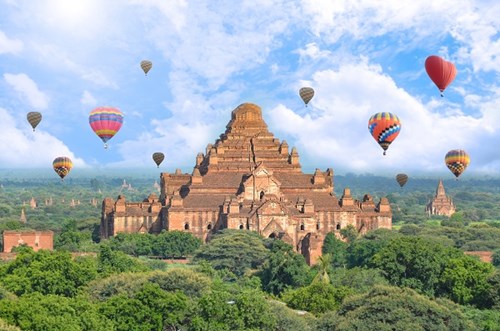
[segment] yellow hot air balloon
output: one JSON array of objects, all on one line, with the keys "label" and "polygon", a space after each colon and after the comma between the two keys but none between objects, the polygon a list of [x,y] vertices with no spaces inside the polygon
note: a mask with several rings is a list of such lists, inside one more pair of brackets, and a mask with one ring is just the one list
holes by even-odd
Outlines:
[{"label": "yellow hot air balloon", "polygon": [[148,60],[144,60],[142,61],[141,61],[140,65],[146,76],[148,72],[149,72],[152,67],[152,62]]},{"label": "yellow hot air balloon", "polygon": [[406,174],[402,173],[396,175],[396,180],[400,186],[401,188],[406,184],[408,180],[408,176]]},{"label": "yellow hot air balloon", "polygon": [[302,99],[307,107],[307,105],[312,98],[313,98],[314,94],[315,93],[313,88],[309,87],[304,87],[299,90],[299,94]]},{"label": "yellow hot air balloon", "polygon": [[53,164],[53,168],[56,173],[61,177],[61,180],[63,180],[65,176],[69,173],[73,166],[73,164],[70,158],[66,157],[62,156],[64,157],[58,157],[54,159]]},{"label": "yellow hot air balloon", "polygon": [[458,178],[465,170],[470,162],[470,157],[466,151],[459,149],[451,150],[446,154],[445,159],[445,164],[454,175]]},{"label": "yellow hot air balloon", "polygon": [[29,112],[27,115],[27,119],[31,126],[32,126],[34,132],[38,124],[41,122],[42,118],[42,114],[39,112]]},{"label": "yellow hot air balloon", "polygon": [[152,154],[152,157],[154,161],[157,165],[158,169],[159,167],[159,165],[163,162],[164,158],[165,157],[163,153],[159,152],[156,152]]}]

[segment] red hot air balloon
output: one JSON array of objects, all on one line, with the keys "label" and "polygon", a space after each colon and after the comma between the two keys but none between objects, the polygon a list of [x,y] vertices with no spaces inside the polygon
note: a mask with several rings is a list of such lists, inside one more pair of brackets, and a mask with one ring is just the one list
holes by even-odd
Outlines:
[{"label": "red hot air balloon", "polygon": [[433,81],[440,91],[442,97],[444,91],[451,82],[455,79],[457,72],[456,68],[454,64],[445,60],[440,57],[435,55],[432,55],[426,58],[425,64],[425,68],[427,73],[431,79]]},{"label": "red hot air balloon", "polygon": [[123,115],[119,109],[112,107],[98,107],[91,111],[89,118],[89,123],[92,129],[101,139],[104,143],[104,147],[107,148],[107,141],[113,137],[120,129],[122,125],[123,121]]}]

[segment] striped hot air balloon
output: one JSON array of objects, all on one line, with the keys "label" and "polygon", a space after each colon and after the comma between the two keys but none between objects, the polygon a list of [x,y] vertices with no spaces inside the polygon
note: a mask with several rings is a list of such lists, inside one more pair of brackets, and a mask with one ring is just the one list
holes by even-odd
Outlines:
[{"label": "striped hot air balloon", "polygon": [[152,62],[148,60],[145,60],[141,61],[140,65],[145,74],[146,75],[152,67]]},{"label": "striped hot air balloon", "polygon": [[98,107],[91,111],[89,118],[89,123],[92,129],[101,139],[104,143],[104,147],[107,148],[108,147],[107,142],[109,140],[119,131],[122,125],[123,121],[123,115],[119,109],[112,107]]},{"label": "striped hot air balloon", "polygon": [[65,176],[69,173],[73,166],[73,164],[70,158],[63,156],[62,157],[58,157],[54,159],[53,164],[53,168],[56,173],[60,176],[61,180],[63,180]]},{"label": "striped hot air balloon", "polygon": [[406,184],[408,180],[408,176],[406,174],[402,173],[396,175],[396,180],[400,186],[401,188]]},{"label": "striped hot air balloon", "polygon": [[401,123],[398,117],[392,113],[386,112],[382,112],[374,114],[370,118],[368,124],[368,128],[370,132],[373,137],[384,150],[383,154],[386,155],[386,151],[391,143],[394,141],[399,134],[401,129]]},{"label": "striped hot air balloon", "polygon": [[454,175],[458,178],[466,169],[470,162],[470,157],[466,151],[459,149],[451,150],[446,154],[445,159],[445,164]]},{"label": "striped hot air balloon", "polygon": [[315,93],[313,88],[309,87],[303,87],[299,90],[299,94],[306,106],[307,108],[307,105],[312,98],[313,98],[314,94]]},{"label": "striped hot air balloon", "polygon": [[31,126],[32,126],[34,132],[38,124],[41,122],[42,118],[42,114],[39,112],[29,112],[27,115],[27,119]]}]

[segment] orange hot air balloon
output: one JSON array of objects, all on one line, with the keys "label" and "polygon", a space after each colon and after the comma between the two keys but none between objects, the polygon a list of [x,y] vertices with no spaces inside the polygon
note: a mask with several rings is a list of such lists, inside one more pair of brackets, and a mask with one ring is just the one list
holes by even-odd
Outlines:
[{"label": "orange hot air balloon", "polygon": [[299,94],[306,106],[307,108],[307,105],[312,98],[313,98],[314,94],[315,93],[313,88],[309,87],[304,87],[299,90]]},{"label": "orange hot air balloon", "polygon": [[31,126],[32,126],[34,132],[38,124],[41,122],[42,118],[42,114],[39,112],[29,112],[27,115],[27,119]]},{"label": "orange hot air balloon", "polygon": [[440,57],[435,55],[432,55],[426,58],[425,64],[425,68],[427,73],[431,79],[433,81],[440,91],[442,97],[444,91],[447,87],[455,79],[457,72],[456,68],[454,64],[445,60]]},{"label": "orange hot air balloon", "polygon": [[60,176],[61,180],[63,180],[65,176],[69,173],[73,166],[73,164],[70,158],[66,157],[58,157],[54,159],[53,164],[53,168],[56,173]]},{"label": "orange hot air balloon", "polygon": [[406,184],[408,180],[408,176],[406,174],[402,173],[396,175],[396,180],[400,186],[401,188]]},{"label": "orange hot air balloon", "polygon": [[148,72],[149,72],[152,67],[152,62],[148,60],[144,60],[142,61],[141,61],[140,65],[146,76]]},{"label": "orange hot air balloon", "polygon": [[154,161],[157,165],[158,169],[159,167],[159,165],[163,162],[164,158],[165,157],[163,153],[159,152],[156,152],[152,154],[152,157]]},{"label": "orange hot air balloon", "polygon": [[394,141],[399,134],[401,129],[401,124],[399,118],[395,115],[391,113],[387,112],[381,112],[375,114],[370,117],[368,124],[368,128],[370,132],[373,137],[384,150],[383,155],[386,155],[386,151],[391,143]]},{"label": "orange hot air balloon", "polygon": [[445,159],[445,164],[454,175],[458,178],[466,169],[470,162],[470,157],[466,151],[459,149],[451,150],[446,154]]},{"label": "orange hot air balloon", "polygon": [[120,129],[122,125],[123,121],[123,115],[119,109],[112,107],[98,107],[91,111],[89,118],[89,123],[92,129],[101,139],[104,143],[104,147],[107,148],[107,141],[113,137]]}]

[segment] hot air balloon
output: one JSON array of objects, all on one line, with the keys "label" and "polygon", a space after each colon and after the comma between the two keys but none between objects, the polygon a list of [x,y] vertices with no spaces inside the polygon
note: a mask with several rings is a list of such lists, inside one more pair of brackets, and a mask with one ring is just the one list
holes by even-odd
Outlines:
[{"label": "hot air balloon", "polygon": [[463,150],[458,149],[454,150],[451,150],[446,154],[445,159],[445,164],[454,175],[458,178],[466,169],[470,162],[470,158],[467,152]]},{"label": "hot air balloon", "polygon": [[89,118],[89,123],[93,131],[101,138],[104,143],[104,147],[107,148],[107,141],[113,137],[120,129],[122,125],[123,121],[123,115],[119,109],[112,107],[98,107],[91,111]]},{"label": "hot air balloon", "polygon": [[406,174],[402,173],[396,175],[396,180],[400,186],[401,188],[406,184],[408,180],[408,176]]},{"label": "hot air balloon", "polygon": [[73,164],[70,158],[66,157],[58,157],[54,159],[53,164],[53,168],[56,173],[60,176],[61,180],[63,180],[65,176],[69,173],[73,166]]},{"label": "hot air balloon", "polygon": [[304,87],[299,90],[299,94],[302,99],[307,107],[307,105],[314,95],[314,91],[313,88],[309,87]]},{"label": "hot air balloon", "polygon": [[34,132],[36,127],[41,121],[42,119],[42,114],[39,112],[29,112],[27,115],[27,119],[28,121],[31,125],[33,129]]},{"label": "hot air balloon", "polygon": [[399,134],[401,128],[401,124],[398,117],[392,113],[386,112],[381,112],[373,115],[369,120],[368,124],[368,128],[373,137],[384,150],[383,155],[386,155],[386,151],[390,145]]},{"label": "hot air balloon", "polygon": [[159,165],[163,162],[164,158],[164,154],[160,152],[156,152],[152,154],[152,157],[154,161],[157,165],[158,169],[159,167]]},{"label": "hot air balloon", "polygon": [[152,62],[148,60],[144,60],[142,61],[141,61],[140,65],[146,76],[148,72],[149,72],[152,67]]},{"label": "hot air balloon", "polygon": [[427,73],[431,79],[433,81],[440,91],[442,97],[444,91],[447,87],[453,81],[456,76],[457,72],[456,68],[454,64],[445,60],[440,57],[435,55],[432,55],[426,58],[425,64],[425,68]]}]

